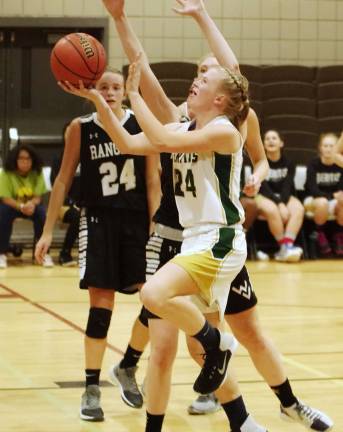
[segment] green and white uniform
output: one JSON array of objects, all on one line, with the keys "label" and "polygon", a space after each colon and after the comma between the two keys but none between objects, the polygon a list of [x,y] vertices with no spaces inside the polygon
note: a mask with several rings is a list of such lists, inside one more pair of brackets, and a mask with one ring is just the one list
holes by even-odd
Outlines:
[{"label": "green and white uniform", "polygon": [[[174,191],[181,225],[185,228],[183,233],[184,237],[181,252],[172,261],[185,269],[196,282],[200,290],[199,299],[204,305],[203,311],[207,312],[218,309],[222,318],[225,309],[231,283],[243,266],[247,255],[245,236],[241,225],[244,220],[244,212],[239,200],[240,188],[240,175],[243,157],[242,153],[243,141],[241,137],[241,145],[238,151],[232,154],[224,155],[212,151],[204,153],[173,154]],[[235,128],[225,115],[213,119],[209,124],[223,124],[230,128]],[[180,132],[186,132],[190,128],[191,122],[181,125]]]}]

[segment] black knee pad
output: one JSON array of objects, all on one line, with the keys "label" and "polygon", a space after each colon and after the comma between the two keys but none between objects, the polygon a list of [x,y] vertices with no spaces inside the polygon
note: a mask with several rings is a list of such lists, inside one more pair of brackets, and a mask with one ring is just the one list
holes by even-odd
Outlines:
[{"label": "black knee pad", "polygon": [[86,331],[86,335],[91,338],[99,339],[103,339],[107,337],[108,330],[111,322],[112,311],[108,309],[102,308],[90,307],[89,314]]},{"label": "black knee pad", "polygon": [[140,313],[138,317],[139,321],[146,327],[148,327],[148,311],[143,305],[140,312]]}]

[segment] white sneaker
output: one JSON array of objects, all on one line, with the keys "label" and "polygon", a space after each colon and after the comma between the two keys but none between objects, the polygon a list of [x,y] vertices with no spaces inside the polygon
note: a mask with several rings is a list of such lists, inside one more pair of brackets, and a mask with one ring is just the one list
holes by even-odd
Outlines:
[{"label": "white sneaker", "polygon": [[7,256],[4,254],[0,254],[0,269],[6,269],[7,267]]},{"label": "white sneaker", "polygon": [[219,410],[220,410],[221,406],[214,394],[215,393],[210,393],[212,394],[204,395],[199,395],[196,400],[194,400],[188,408],[187,412],[191,415],[201,415],[213,413]]},{"label": "white sneaker", "polygon": [[251,415],[249,415],[243,424],[243,425],[240,426],[240,432],[268,432],[266,428],[257,424],[255,420],[253,419]]},{"label": "white sneaker", "polygon": [[54,266],[54,263],[50,255],[48,254],[47,253],[44,257],[42,266],[46,268],[50,268]]},{"label": "white sneaker", "polygon": [[258,261],[262,261],[266,262],[269,261],[269,255],[262,251],[263,250],[258,250],[256,254],[256,257]]},{"label": "white sneaker", "polygon": [[303,253],[303,252],[302,248],[293,245],[291,246],[284,244],[283,244],[280,249],[274,256],[275,260],[281,262],[299,262]]},{"label": "white sneaker", "polygon": [[323,432],[330,431],[333,426],[333,422],[327,415],[316,409],[306,405],[299,401],[290,407],[286,408],[281,405],[280,408],[280,414],[282,419],[288,421],[293,421],[301,424],[307,428],[314,431]]}]

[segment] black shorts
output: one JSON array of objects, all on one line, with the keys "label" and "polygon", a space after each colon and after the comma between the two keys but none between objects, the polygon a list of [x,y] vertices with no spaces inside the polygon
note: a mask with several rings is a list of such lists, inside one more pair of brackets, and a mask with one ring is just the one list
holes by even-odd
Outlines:
[{"label": "black shorts", "polygon": [[252,308],[257,304],[257,298],[251,284],[248,272],[245,266],[244,266],[232,282],[225,311],[225,315],[229,315],[238,313],[243,312]]},{"label": "black shorts", "polygon": [[161,237],[158,233],[154,232],[150,237],[146,245],[146,277],[147,279],[151,276],[160,268],[180,252],[181,248],[182,242],[168,239]]},{"label": "black shorts", "polygon": [[99,207],[82,209],[80,222],[79,247],[80,275],[81,275],[80,288],[86,289],[92,287],[110,289],[129,294],[136,292],[128,289],[131,285],[145,282],[146,261],[145,256],[145,247],[148,236],[148,217],[144,213],[131,210]]}]

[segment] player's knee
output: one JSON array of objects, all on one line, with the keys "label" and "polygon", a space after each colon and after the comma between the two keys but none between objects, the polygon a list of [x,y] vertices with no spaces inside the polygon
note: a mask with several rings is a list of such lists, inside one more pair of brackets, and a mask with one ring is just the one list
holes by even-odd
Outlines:
[{"label": "player's knee", "polygon": [[174,360],[176,356],[177,348],[176,344],[172,343],[171,344],[169,340],[165,340],[165,343],[159,344],[158,346],[152,347],[150,355],[150,360],[154,366],[154,367],[164,371],[170,370],[173,364]]},{"label": "player's knee", "polygon": [[141,301],[145,307],[146,308],[150,311],[154,313],[157,313],[161,306],[159,299],[155,292],[155,291],[152,286],[148,285],[150,284],[146,282],[140,291],[140,297]]},{"label": "player's knee", "polygon": [[91,338],[99,339],[103,339],[107,337],[107,335],[111,320],[112,312],[111,310],[103,308],[91,307],[89,313],[86,331],[86,335]]}]

